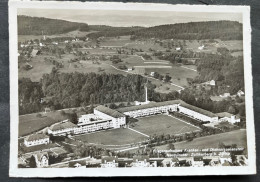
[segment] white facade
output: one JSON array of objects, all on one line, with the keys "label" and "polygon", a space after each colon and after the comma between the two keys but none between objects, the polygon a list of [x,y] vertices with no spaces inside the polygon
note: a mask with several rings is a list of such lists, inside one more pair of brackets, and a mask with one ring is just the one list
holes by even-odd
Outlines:
[{"label": "white facade", "polygon": [[179,105],[175,104],[172,104],[174,105],[168,105],[164,106],[154,107],[143,109],[130,111],[124,112],[124,114],[129,116],[130,117],[135,118],[139,117],[152,115],[156,114],[165,113],[169,110],[172,111],[177,111],[177,106]]},{"label": "white facade", "polygon": [[218,117],[217,116],[215,117],[211,117],[200,113],[190,109],[180,106],[177,108],[179,108],[179,112],[189,116],[190,117],[198,120],[205,121],[216,122],[218,121]]},{"label": "white facade", "polygon": [[240,120],[239,117],[237,120],[234,114],[233,116],[229,117],[224,117],[219,119],[219,122],[223,122],[226,121],[233,124],[241,121]]},{"label": "white facade", "polygon": [[117,168],[118,166],[118,162],[117,164],[116,160],[108,161],[104,160],[104,163],[101,163],[101,168]]},{"label": "white facade", "polygon": [[104,119],[111,120],[112,122],[112,127],[115,128],[120,128],[121,126],[125,126],[126,122],[126,117],[124,116],[125,117],[121,117],[115,118],[109,115],[95,109],[94,110],[94,114],[100,116],[102,118],[106,118]]},{"label": "white facade", "polygon": [[26,139],[24,139],[24,145],[27,147],[34,146],[38,145],[47,144],[50,142],[49,137],[45,137],[47,138],[39,139],[37,140],[29,141]]}]

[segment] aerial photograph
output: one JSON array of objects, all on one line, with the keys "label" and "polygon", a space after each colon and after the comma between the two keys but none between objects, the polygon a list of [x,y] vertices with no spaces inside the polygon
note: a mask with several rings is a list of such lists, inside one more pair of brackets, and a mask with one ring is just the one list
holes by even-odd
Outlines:
[{"label": "aerial photograph", "polygon": [[231,166],[248,166],[245,101],[243,42],[243,19],[241,13],[187,12],[161,11],[121,10],[45,9],[30,9],[20,8],[17,12],[17,21],[18,45],[17,49],[18,63],[18,87],[19,115],[18,138],[18,168],[123,168],[146,167],[208,167]]}]

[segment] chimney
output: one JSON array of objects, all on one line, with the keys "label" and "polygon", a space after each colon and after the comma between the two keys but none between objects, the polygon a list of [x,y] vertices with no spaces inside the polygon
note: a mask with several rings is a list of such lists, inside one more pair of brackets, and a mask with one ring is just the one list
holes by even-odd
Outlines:
[{"label": "chimney", "polygon": [[145,95],[146,99],[145,102],[147,103],[148,102],[148,98],[147,85],[145,85]]}]

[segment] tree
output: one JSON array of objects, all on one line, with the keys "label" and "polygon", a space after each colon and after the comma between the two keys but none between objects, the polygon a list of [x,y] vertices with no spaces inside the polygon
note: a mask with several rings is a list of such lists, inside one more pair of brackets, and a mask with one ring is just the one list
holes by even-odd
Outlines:
[{"label": "tree", "polygon": [[30,168],[36,168],[37,167],[35,159],[36,158],[32,155],[30,159],[29,160],[29,164]]},{"label": "tree", "polygon": [[175,148],[174,144],[173,143],[169,143],[167,147],[169,151],[170,150],[174,150]]},{"label": "tree", "polygon": [[169,75],[166,75],[165,78],[165,82],[170,82],[171,78]]},{"label": "tree", "polygon": [[232,114],[235,114],[236,112],[235,108],[233,107],[235,106],[231,106],[228,108],[228,112]]}]

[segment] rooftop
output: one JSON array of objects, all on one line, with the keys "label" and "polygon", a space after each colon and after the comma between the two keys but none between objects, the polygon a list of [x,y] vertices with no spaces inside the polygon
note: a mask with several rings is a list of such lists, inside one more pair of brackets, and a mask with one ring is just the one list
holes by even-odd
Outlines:
[{"label": "rooftop", "polygon": [[197,112],[205,115],[211,117],[219,117],[217,115],[209,111],[199,108],[195,106],[193,106],[184,102],[180,104],[182,106],[186,108]]},{"label": "rooftop", "polygon": [[217,116],[221,118],[225,117],[229,117],[229,118],[234,115],[227,112],[222,112],[220,113],[216,113]]},{"label": "rooftop", "polygon": [[25,138],[25,140],[29,141],[33,141],[43,139],[48,138],[50,137],[42,133],[36,133],[38,134],[33,134]]},{"label": "rooftop", "polygon": [[99,106],[98,106],[94,109],[101,112],[102,112],[115,118],[124,117],[125,115],[121,113],[116,110],[111,109],[107,107],[101,105]]},{"label": "rooftop", "polygon": [[50,127],[50,128],[52,131],[63,130],[65,129],[77,127],[76,125],[70,122],[61,122],[63,123],[56,124]]},{"label": "rooftop", "polygon": [[133,156],[133,162],[136,162],[137,160],[140,161],[145,161],[145,159],[148,163],[149,159],[149,156],[147,155],[142,155],[138,156]]},{"label": "rooftop", "polygon": [[103,156],[101,160],[101,163],[110,162],[114,162],[112,161],[118,162],[118,157],[114,156],[110,157],[112,156]]},{"label": "rooftop", "polygon": [[147,104],[143,105],[132,106],[128,107],[119,108],[117,109],[118,111],[123,113],[126,112],[138,110],[151,108],[156,107],[164,106],[169,105],[176,104],[185,103],[181,100],[170,100],[172,101],[156,102],[151,102]]}]

